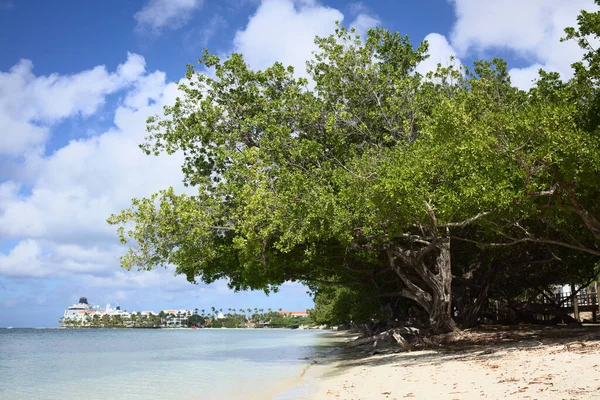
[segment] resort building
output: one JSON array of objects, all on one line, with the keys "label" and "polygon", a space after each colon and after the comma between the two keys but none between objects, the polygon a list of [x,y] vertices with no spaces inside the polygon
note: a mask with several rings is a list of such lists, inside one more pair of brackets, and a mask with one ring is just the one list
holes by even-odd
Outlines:
[{"label": "resort building", "polygon": [[284,316],[301,317],[308,317],[308,313],[305,311],[278,311],[279,314]]},{"label": "resort building", "polygon": [[193,310],[163,310],[164,317],[162,318],[162,322],[165,326],[172,327],[176,327],[187,326],[188,318],[193,315]]}]

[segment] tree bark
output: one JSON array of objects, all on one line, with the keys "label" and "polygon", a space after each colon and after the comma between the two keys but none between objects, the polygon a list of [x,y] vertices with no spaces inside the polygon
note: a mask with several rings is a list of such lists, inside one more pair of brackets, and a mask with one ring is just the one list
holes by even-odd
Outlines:
[{"label": "tree bark", "polygon": [[574,319],[578,322],[580,322],[580,317],[578,303],[578,297],[575,289],[575,285],[571,283],[571,294],[573,307],[574,313]]},{"label": "tree bark", "polygon": [[474,304],[466,306],[466,312],[464,316],[463,323],[463,328],[469,328],[474,327],[478,324],[479,318],[484,308],[487,303],[488,297],[488,292],[492,282],[493,278],[499,267],[500,263],[496,261],[492,266],[489,271],[487,275],[483,285],[480,290],[478,294]]},{"label": "tree bark", "polygon": [[[402,292],[403,296],[417,302],[428,314],[432,333],[437,334],[452,332],[458,329],[456,324],[452,317],[452,279],[450,245],[450,238],[440,238],[420,251],[397,249],[388,252],[391,266],[401,279],[406,287]],[[402,267],[411,267],[419,277],[420,282],[415,282]],[[435,260],[432,266],[428,265],[431,259],[428,254],[432,252],[436,253]],[[403,265],[398,265],[396,258],[401,260]]]}]

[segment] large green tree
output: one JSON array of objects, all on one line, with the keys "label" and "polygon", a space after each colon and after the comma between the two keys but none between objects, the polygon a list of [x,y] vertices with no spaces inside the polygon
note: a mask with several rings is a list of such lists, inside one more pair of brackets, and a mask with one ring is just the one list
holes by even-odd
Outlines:
[{"label": "large green tree", "polygon": [[[149,154],[183,152],[185,183],[196,188],[195,195],[179,195],[170,188],[146,199],[134,199],[132,207],[108,219],[119,226],[120,239],[131,246],[122,260],[123,267],[145,269],[173,265],[192,282],[228,278],[231,288],[272,290],[287,280],[297,280],[321,287],[333,285],[359,288],[346,293],[373,295],[385,291],[413,302],[427,312],[433,332],[445,332],[457,328],[452,316],[453,243],[462,242],[506,246],[529,242],[598,254],[590,209],[598,174],[597,134],[591,133],[589,120],[572,101],[581,81],[562,82],[553,74],[544,74],[529,94],[512,87],[504,61],[478,62],[471,69],[441,68],[424,78],[416,68],[427,56],[427,42],[414,47],[407,38],[380,28],[370,30],[363,42],[352,32],[340,27],[333,36],[316,39],[319,50],[308,64],[309,80],[295,77],[293,69],[277,63],[263,71],[251,70],[238,53],[223,61],[207,52],[199,62],[214,70],[214,78],[189,66],[186,81],[179,86],[183,94],[162,116],[149,119],[149,138],[142,148]],[[551,208],[543,201],[557,193]],[[577,229],[569,229],[579,216]]]}]

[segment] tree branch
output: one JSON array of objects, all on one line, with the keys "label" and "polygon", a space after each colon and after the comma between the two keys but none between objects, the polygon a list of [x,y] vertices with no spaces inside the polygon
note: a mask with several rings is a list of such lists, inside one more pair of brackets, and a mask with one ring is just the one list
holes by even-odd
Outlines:
[{"label": "tree branch", "polygon": [[478,214],[472,217],[461,222],[446,223],[438,226],[448,228],[453,227],[464,227],[479,219],[484,217],[492,213],[492,211],[487,211],[479,213]]}]

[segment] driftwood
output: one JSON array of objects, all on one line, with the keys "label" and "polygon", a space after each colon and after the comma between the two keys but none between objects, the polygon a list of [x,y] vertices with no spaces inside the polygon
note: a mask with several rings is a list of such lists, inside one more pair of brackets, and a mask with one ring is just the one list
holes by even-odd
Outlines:
[{"label": "driftwood", "polygon": [[411,346],[406,339],[403,338],[399,333],[395,332],[393,332],[392,335],[393,337],[400,346],[407,352],[412,350],[412,348]]},{"label": "driftwood", "polygon": [[392,339],[394,340],[402,347],[407,351],[408,351],[412,348],[408,342],[402,335],[409,335],[416,336],[419,334],[419,330],[415,328],[405,327],[400,327],[398,328],[394,328],[384,332],[365,338],[358,339],[347,344],[346,346],[351,348],[367,344],[376,343],[380,341]]}]

